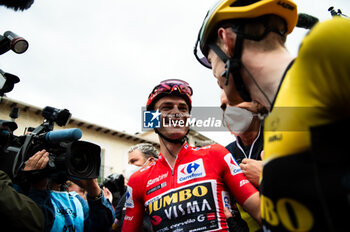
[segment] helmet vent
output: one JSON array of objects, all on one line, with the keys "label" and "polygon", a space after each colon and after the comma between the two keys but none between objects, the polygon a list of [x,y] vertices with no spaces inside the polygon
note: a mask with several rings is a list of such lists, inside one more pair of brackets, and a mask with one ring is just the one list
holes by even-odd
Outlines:
[{"label": "helmet vent", "polygon": [[238,0],[234,2],[230,5],[230,7],[234,7],[247,6],[255,3],[260,1],[262,0]]}]

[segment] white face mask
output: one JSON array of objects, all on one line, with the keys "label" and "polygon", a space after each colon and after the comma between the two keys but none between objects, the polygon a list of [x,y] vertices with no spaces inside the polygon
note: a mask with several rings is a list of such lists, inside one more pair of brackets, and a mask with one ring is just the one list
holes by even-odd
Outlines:
[{"label": "white face mask", "polygon": [[127,166],[125,172],[125,178],[128,180],[132,174],[136,172],[143,167],[141,166],[139,166],[127,164]]},{"label": "white face mask", "polygon": [[148,163],[148,160],[149,162],[151,158],[149,158],[149,160],[148,158],[142,166],[138,166],[131,164],[127,164],[127,167],[125,171],[125,179],[127,179],[128,180],[132,174],[138,171],[139,170]]},{"label": "white face mask", "polygon": [[253,117],[253,113],[245,109],[244,109],[237,107],[230,107],[228,106],[224,112],[224,116],[223,116],[226,127],[230,130],[230,132],[238,136],[247,131],[252,121]]}]

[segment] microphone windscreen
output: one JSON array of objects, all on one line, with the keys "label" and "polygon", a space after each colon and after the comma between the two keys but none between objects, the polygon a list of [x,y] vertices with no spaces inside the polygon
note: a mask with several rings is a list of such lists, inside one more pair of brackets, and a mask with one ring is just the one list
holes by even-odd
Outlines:
[{"label": "microphone windscreen", "polygon": [[80,129],[76,128],[71,128],[73,129],[67,129],[52,131],[48,132],[45,137],[46,141],[53,143],[68,142],[72,142],[78,140],[82,137],[82,132]]},{"label": "microphone windscreen", "polygon": [[0,1],[0,5],[3,5],[10,9],[12,9],[16,11],[18,10],[22,10],[21,11],[29,9],[34,2],[34,0],[2,0],[4,1]]},{"label": "microphone windscreen", "polygon": [[295,26],[306,29],[311,29],[318,21],[319,23],[319,19],[315,17],[305,13],[300,13],[298,14],[298,18],[297,25]]}]

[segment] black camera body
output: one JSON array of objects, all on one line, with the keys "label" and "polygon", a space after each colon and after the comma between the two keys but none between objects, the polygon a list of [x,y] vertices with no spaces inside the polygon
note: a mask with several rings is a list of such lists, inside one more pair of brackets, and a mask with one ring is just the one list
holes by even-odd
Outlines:
[{"label": "black camera body", "polygon": [[62,127],[67,124],[71,116],[67,109],[60,110],[52,107],[45,107],[42,112],[44,119],[43,123],[32,131],[22,136],[15,136],[13,133],[17,126],[16,122],[10,121],[0,120],[0,169],[4,171],[13,179],[20,174],[27,160],[37,152],[44,149],[51,154],[49,156],[49,161],[46,168],[35,172],[38,176],[64,176],[67,178],[86,179],[91,178],[97,178],[99,175],[101,163],[100,153],[102,149],[98,145],[85,141],[78,140],[83,136],[81,130],[77,128],[58,130],[53,131],[54,123]]},{"label": "black camera body", "polygon": [[111,202],[114,207],[116,208],[121,198],[126,191],[126,187],[124,183],[124,176],[121,174],[114,173],[105,178],[101,186],[99,187],[104,187],[108,188],[111,192],[113,196],[113,202]]}]

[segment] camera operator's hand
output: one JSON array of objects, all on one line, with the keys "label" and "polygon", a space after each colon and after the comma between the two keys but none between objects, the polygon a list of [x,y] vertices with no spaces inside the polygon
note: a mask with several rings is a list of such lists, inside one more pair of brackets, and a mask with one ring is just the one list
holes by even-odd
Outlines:
[{"label": "camera operator's hand", "polygon": [[45,168],[49,160],[49,153],[45,151],[47,150],[43,150],[38,152],[37,153],[28,159],[23,170],[26,171],[37,170]]},{"label": "camera operator's hand", "polygon": [[87,191],[87,194],[88,198],[96,198],[100,196],[102,192],[102,191],[97,182],[97,179],[81,179],[79,180],[75,179],[71,179],[71,181],[72,181],[78,185],[83,188]]},{"label": "camera operator's hand", "polygon": [[108,188],[104,187],[102,188],[104,189],[102,189],[104,193],[105,198],[108,199],[111,204],[112,204],[113,200],[113,196],[111,192]]},{"label": "camera operator's hand", "polygon": [[[23,171],[31,171],[43,169],[45,168],[49,160],[49,153],[45,151],[47,150],[43,150],[38,152],[27,160],[24,167]],[[34,189],[46,190],[48,183],[48,178],[43,178],[43,179],[31,182],[31,186]]]}]

